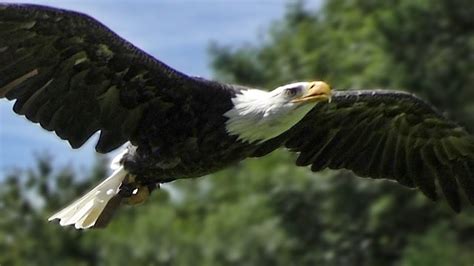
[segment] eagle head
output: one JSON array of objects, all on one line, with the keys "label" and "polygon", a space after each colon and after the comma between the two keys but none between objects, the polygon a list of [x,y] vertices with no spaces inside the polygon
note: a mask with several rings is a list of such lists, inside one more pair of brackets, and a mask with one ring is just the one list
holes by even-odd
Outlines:
[{"label": "eagle head", "polygon": [[257,142],[262,142],[275,137],[283,133],[289,129],[302,119],[318,102],[326,102],[331,100],[331,88],[327,83],[320,81],[314,81],[312,82],[301,82],[293,83],[281,86],[269,92],[261,90],[253,89],[243,90],[232,99],[234,105],[232,109],[223,114],[229,118],[226,123],[226,129],[229,134],[238,136],[240,140],[252,143]]},{"label": "eagle head", "polygon": [[293,83],[278,87],[272,91],[270,93],[274,100],[281,103],[288,103],[292,106],[297,107],[303,104],[314,103],[320,101],[326,101],[330,100],[331,96],[331,90],[330,86],[326,83],[321,81],[314,81],[312,82],[301,82]]}]

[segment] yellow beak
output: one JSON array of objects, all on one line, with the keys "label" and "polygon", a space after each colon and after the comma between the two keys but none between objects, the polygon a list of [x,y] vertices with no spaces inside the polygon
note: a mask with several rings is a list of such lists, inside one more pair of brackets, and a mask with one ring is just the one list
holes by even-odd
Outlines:
[{"label": "yellow beak", "polygon": [[330,86],[326,83],[322,81],[313,81],[315,82],[310,82],[308,85],[307,92],[303,95],[291,101],[291,102],[296,103],[312,102],[321,101],[330,101],[331,97],[331,90]]}]

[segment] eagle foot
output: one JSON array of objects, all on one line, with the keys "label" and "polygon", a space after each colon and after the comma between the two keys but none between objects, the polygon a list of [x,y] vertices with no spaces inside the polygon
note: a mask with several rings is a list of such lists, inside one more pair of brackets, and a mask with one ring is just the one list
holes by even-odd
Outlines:
[{"label": "eagle foot", "polygon": [[151,184],[142,183],[138,183],[133,181],[134,182],[128,183],[124,182],[120,188],[119,193],[118,193],[121,197],[125,199],[125,203],[131,205],[137,205],[142,203],[146,201],[150,194],[154,189],[159,188],[159,185],[155,183]]}]

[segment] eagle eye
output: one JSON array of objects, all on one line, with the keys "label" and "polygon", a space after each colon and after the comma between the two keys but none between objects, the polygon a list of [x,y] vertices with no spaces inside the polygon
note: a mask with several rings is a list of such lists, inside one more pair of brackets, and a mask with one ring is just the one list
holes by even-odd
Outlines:
[{"label": "eagle eye", "polygon": [[285,89],[285,95],[289,97],[293,97],[294,96],[298,93],[298,88],[296,87],[291,88]]}]

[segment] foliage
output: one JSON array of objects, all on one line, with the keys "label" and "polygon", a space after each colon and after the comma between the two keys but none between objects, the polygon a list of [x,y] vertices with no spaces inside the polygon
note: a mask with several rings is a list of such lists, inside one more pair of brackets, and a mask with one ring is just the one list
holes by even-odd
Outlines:
[{"label": "foliage", "polygon": [[[0,188],[0,237],[0,249],[4,251],[0,256],[0,265],[49,265],[57,263],[64,265],[92,265],[96,258],[95,255],[96,245],[83,245],[82,240],[86,236],[73,230],[64,230],[55,225],[46,223],[46,219],[53,209],[57,209],[67,203],[71,195],[84,192],[91,182],[106,174],[102,166],[92,170],[90,176],[84,176],[89,182],[75,180],[73,173],[66,168],[56,172],[52,168],[49,157],[44,158],[38,158],[37,169],[33,170],[14,173],[7,177]],[[102,165],[104,160],[99,160]]]},{"label": "foliage", "polygon": [[[0,265],[282,265],[468,265],[473,263],[474,231],[474,209],[468,207],[462,215],[456,215],[443,203],[431,203],[416,191],[408,190],[393,182],[357,178],[347,171],[311,173],[308,169],[293,167],[294,155],[284,151],[278,151],[265,158],[252,159],[205,178],[177,181],[167,188],[154,193],[146,204],[132,208],[124,207],[108,229],[82,232],[62,228],[44,221],[49,214],[86,189],[91,183],[105,176],[104,159],[98,158],[98,166],[90,172],[81,172],[78,176],[67,169],[53,170],[49,158],[40,158],[36,170],[13,172],[0,186]],[[473,66],[474,42],[474,3],[470,0],[403,0],[397,1],[333,0],[327,2],[320,11],[308,10],[301,1],[289,6],[286,16],[271,27],[263,43],[254,46],[222,47],[217,44],[212,45],[213,63],[217,76],[227,81],[269,88],[292,81],[324,79],[338,89],[387,87],[404,89],[420,94],[469,127],[474,128]]]},{"label": "foliage", "polygon": [[[469,239],[469,232],[463,232],[463,229],[451,224],[449,224],[443,221],[441,221],[435,225],[424,235],[414,239],[407,245],[400,265],[405,266],[433,266],[456,265],[471,265],[474,257],[472,254],[473,246],[472,239]],[[461,232],[468,234],[463,236]]]}]

